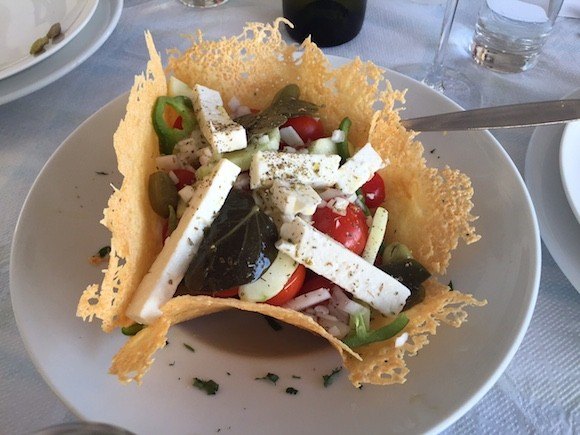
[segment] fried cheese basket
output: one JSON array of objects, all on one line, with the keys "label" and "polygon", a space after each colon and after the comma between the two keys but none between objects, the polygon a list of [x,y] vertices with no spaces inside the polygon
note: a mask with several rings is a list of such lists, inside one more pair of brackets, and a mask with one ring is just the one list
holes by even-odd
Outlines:
[{"label": "fried cheese basket", "polygon": [[[86,320],[100,319],[105,333],[133,323],[125,314],[134,292],[162,248],[161,232],[162,220],[152,209],[147,194],[148,177],[156,170],[155,160],[159,153],[159,143],[151,121],[151,112],[157,98],[167,94],[166,74],[170,74],[191,86],[200,84],[219,91],[225,102],[234,97],[250,107],[265,107],[276,92],[286,84],[296,83],[300,86],[302,99],[321,105],[320,116],[326,126],[336,126],[345,115],[353,121],[349,139],[357,148],[368,142],[391,164],[380,172],[388,191],[384,206],[389,212],[386,242],[396,240],[408,246],[417,260],[434,276],[424,283],[425,299],[406,311],[408,340],[402,346],[396,347],[394,338],[352,349],[330,334],[310,317],[296,311],[266,304],[206,296],[176,296],[163,306],[161,317],[129,339],[114,358],[109,371],[123,382],[140,382],[154,360],[154,353],[165,346],[168,329],[178,323],[232,308],[263,314],[319,335],[324,338],[340,353],[353,385],[404,383],[408,370],[404,357],[414,355],[425,345],[441,323],[458,327],[467,319],[466,306],[485,303],[437,281],[436,277],[444,274],[459,240],[469,244],[479,239],[472,224],[476,217],[471,214],[473,190],[468,176],[450,168],[437,169],[426,166],[423,146],[401,124],[396,104],[404,102],[404,92],[393,90],[378,66],[358,59],[334,69],[320,49],[308,39],[300,46],[285,44],[279,29],[284,20],[279,18],[272,24],[248,23],[239,36],[212,41],[205,41],[201,32],[191,38],[192,46],[182,53],[176,50],[169,52],[168,66],[165,71],[150,34],[145,34],[150,57],[145,74],[136,76],[125,115],[114,136],[114,146],[123,182],[111,195],[102,222],[111,232],[111,250],[109,263],[102,283],[91,285],[82,293],[76,314]],[[391,322],[392,318],[377,316],[370,326],[377,329]]]}]

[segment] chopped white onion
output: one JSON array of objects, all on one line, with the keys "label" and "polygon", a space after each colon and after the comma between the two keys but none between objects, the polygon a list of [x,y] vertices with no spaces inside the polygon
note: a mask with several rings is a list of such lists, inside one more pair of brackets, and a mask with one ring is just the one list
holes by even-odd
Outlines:
[{"label": "chopped white onion", "polygon": [[304,146],[304,141],[300,137],[294,128],[289,126],[280,129],[280,135],[281,141],[288,145],[293,147]]},{"label": "chopped white onion", "polygon": [[342,196],[344,194],[340,190],[332,188],[327,188],[319,194],[321,198],[325,201],[328,201],[333,198]]},{"label": "chopped white onion", "polygon": [[338,338],[342,338],[346,336],[350,331],[350,327],[345,323],[337,321],[331,321],[319,318],[319,324],[324,328],[332,335]]},{"label": "chopped white onion", "polygon": [[179,179],[176,174],[172,171],[169,171],[168,174],[171,179],[175,185],[179,183]]},{"label": "chopped white onion", "polygon": [[168,172],[173,170],[182,168],[181,162],[176,155],[170,154],[172,155],[166,155],[160,156],[156,158],[156,165],[158,169],[164,171]]},{"label": "chopped white onion", "polygon": [[314,313],[320,315],[327,315],[329,314],[329,310],[327,306],[323,305],[318,305],[313,308]]},{"label": "chopped white onion", "polygon": [[324,288],[316,290],[300,295],[293,299],[287,302],[283,307],[297,311],[301,311],[309,307],[317,305],[324,301],[330,299],[331,295],[329,290]]},{"label": "chopped white onion", "polygon": [[228,106],[231,111],[234,112],[239,108],[241,104],[239,100],[236,96],[232,96],[228,103]]},{"label": "chopped white onion", "polygon": [[397,337],[395,341],[395,347],[400,347],[404,345],[407,342],[409,335],[407,332],[404,332],[404,333]]},{"label": "chopped white onion", "polygon": [[342,311],[351,315],[362,314],[367,330],[370,326],[370,309],[352,300],[338,287],[334,287],[332,291],[332,297],[331,302],[336,308],[338,310]]},{"label": "chopped white onion", "polygon": [[334,130],[331,137],[331,140],[336,143],[340,143],[345,141],[346,137],[345,132],[341,130]]},{"label": "chopped white onion", "polygon": [[188,204],[194,193],[194,189],[191,185],[187,185],[180,189],[178,193],[178,194],[181,199],[187,204]]},{"label": "chopped white onion", "polygon": [[[333,211],[339,215],[344,216],[347,214],[346,209],[348,205],[348,201],[344,200],[344,198],[343,198],[338,197],[334,198],[329,201],[327,206],[333,210]],[[343,201],[345,201],[347,205],[344,205]],[[339,223],[337,219],[336,223]]]},{"label": "chopped white onion", "polygon": [[285,146],[284,148],[283,146],[282,152],[289,153],[295,153],[297,152],[296,148],[289,146]]},{"label": "chopped white onion", "polygon": [[266,145],[269,141],[270,140],[268,135],[266,134],[264,134],[257,139],[259,144],[262,145]]}]

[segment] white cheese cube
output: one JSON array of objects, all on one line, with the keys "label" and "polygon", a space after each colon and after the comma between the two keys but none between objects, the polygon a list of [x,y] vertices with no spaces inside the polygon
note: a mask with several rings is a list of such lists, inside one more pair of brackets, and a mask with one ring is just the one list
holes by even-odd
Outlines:
[{"label": "white cheese cube", "polygon": [[282,181],[278,180],[274,180],[271,190],[271,199],[276,207],[284,214],[293,217],[298,214],[310,215],[314,214],[318,205],[322,200],[318,194],[311,186],[299,184],[289,185]]},{"label": "white cheese cube", "polygon": [[410,292],[408,288],[392,277],[349,250],[325,234],[319,231],[299,218],[295,218],[292,222],[283,224],[280,231],[281,240],[277,242],[276,246],[279,250],[318,274],[325,277],[344,289],[360,300],[366,302],[385,315],[394,315],[401,311]]},{"label": "white cheese cube", "polygon": [[259,151],[254,155],[250,166],[251,188],[267,187],[271,186],[274,180],[280,180],[292,184],[301,184],[311,186],[315,188],[332,186],[336,183],[338,167],[340,163],[340,158],[337,154],[329,156],[325,155],[273,152],[263,152]]},{"label": "white cheese cube", "polygon": [[167,240],[164,246],[138,287],[127,309],[127,316],[138,323],[149,324],[161,315],[161,307],[172,298],[192,259],[197,252],[204,235],[204,230],[210,226],[221,208],[240,171],[240,167],[223,158],[213,169],[210,175],[199,182],[195,187],[195,191],[177,227]]},{"label": "white cheese cube", "polygon": [[370,179],[377,170],[385,167],[385,163],[381,156],[376,152],[370,143],[369,142],[343,164],[338,171],[336,186],[347,195],[352,194]]},{"label": "white cheese cube", "polygon": [[204,137],[210,144],[216,153],[223,153],[242,149],[247,147],[247,141],[245,129],[231,119],[225,110],[222,99],[219,92],[200,85],[196,85],[193,89],[194,97],[192,101],[195,113]]}]

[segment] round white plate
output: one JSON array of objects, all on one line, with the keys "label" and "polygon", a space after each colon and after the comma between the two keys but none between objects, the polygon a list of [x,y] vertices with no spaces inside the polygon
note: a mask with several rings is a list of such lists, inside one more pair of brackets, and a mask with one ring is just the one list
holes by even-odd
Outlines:
[{"label": "round white plate", "polygon": [[[562,183],[559,164],[559,148],[564,127],[560,124],[540,127],[536,128],[531,138],[526,156],[525,167],[525,177],[537,214],[543,240],[554,259],[565,275],[575,288],[580,292],[580,225],[569,204]],[[580,88],[566,97],[571,98],[580,98]]]},{"label": "round white plate", "polygon": [[575,121],[567,124],[564,128],[560,145],[560,169],[562,184],[570,206],[580,224],[580,121]]},{"label": "round white plate", "polygon": [[[442,326],[429,345],[407,362],[411,371],[405,384],[385,387],[367,386],[360,390],[352,387],[343,371],[329,388],[323,386],[322,377],[341,364],[337,353],[321,339],[286,326],[276,333],[261,317],[242,312],[229,312],[197,319],[170,329],[168,346],[156,355],[156,361],[141,385],[122,385],[107,372],[111,359],[126,339],[119,332],[103,335],[97,323],[85,323],[75,317],[76,303],[84,287],[103,278],[98,267],[88,265],[87,257],[109,242],[108,232],[98,223],[111,191],[110,183],[120,184],[110,140],[124,111],[126,96],[120,96],[87,120],[59,147],[40,174],[26,200],[15,232],[11,262],[11,291],[13,307],[21,335],[38,370],[62,400],[82,418],[119,425],[140,434],[226,433],[417,433],[441,431],[465,413],[490,389],[512,358],[525,333],[534,307],[539,283],[540,265],[539,233],[532,205],[524,184],[511,160],[490,134],[481,132],[435,133],[422,135],[430,165],[457,167],[471,176],[475,190],[475,213],[481,216],[476,225],[483,238],[475,245],[459,247],[445,281],[452,280],[455,286],[490,302],[486,307],[469,309],[469,321],[460,329]],[[430,89],[399,74],[386,71],[395,88],[409,88],[407,114],[419,116],[458,108],[455,104]],[[218,381],[219,393],[211,397],[191,386],[193,377]],[[276,385],[257,378],[271,372],[281,377]],[[285,393],[288,386],[298,390],[297,396]],[[187,349],[183,343],[193,346],[195,353]]]},{"label": "round white plate", "polygon": [[61,49],[53,55],[19,73],[0,80],[0,104],[4,104],[29,94],[57,80],[78,66],[98,49],[108,38],[114,29],[120,17],[124,0],[99,1],[91,18],[73,40],[73,38]]},{"label": "round white plate", "polygon": [[[98,0],[65,0],[47,4],[38,0],[0,0],[0,8],[2,12],[0,16],[0,24],[5,36],[0,41],[0,80],[27,69],[57,52],[72,40],[91,18],[97,6]],[[44,52],[35,56],[29,53],[32,43],[38,38],[45,36],[51,26],[56,23],[60,23],[63,36],[57,43],[51,43],[46,46]]]}]

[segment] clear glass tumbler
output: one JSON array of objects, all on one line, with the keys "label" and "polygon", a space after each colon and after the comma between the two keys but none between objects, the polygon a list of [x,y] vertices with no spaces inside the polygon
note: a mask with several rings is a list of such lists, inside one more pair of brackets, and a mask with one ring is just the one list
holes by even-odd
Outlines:
[{"label": "clear glass tumbler", "polygon": [[524,71],[533,67],[537,63],[540,52],[553,26],[564,0],[485,0],[480,10],[471,47],[472,56],[476,63],[496,71],[511,73]]}]

